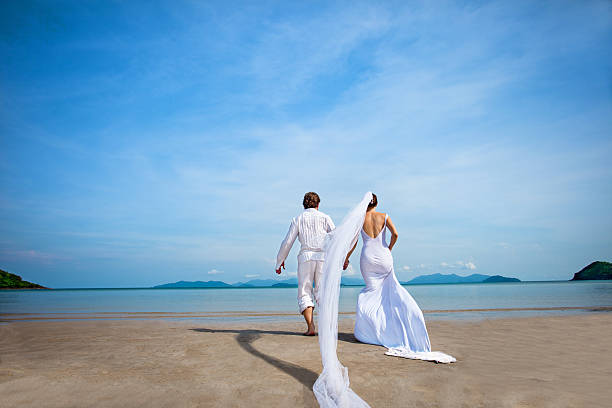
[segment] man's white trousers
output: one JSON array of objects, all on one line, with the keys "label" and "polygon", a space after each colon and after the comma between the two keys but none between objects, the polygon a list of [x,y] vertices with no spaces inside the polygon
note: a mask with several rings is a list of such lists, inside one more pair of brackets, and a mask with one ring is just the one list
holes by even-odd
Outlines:
[{"label": "man's white trousers", "polygon": [[312,261],[298,262],[298,268],[297,272],[298,276],[298,305],[301,314],[308,307],[314,307],[316,302],[316,295],[319,283],[322,268],[324,261],[314,260],[310,260]]}]

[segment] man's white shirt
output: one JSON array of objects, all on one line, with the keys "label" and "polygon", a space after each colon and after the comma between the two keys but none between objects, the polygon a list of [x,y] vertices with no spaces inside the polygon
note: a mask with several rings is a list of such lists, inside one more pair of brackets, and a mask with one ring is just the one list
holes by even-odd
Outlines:
[{"label": "man's white shirt", "polygon": [[323,245],[326,234],[334,229],[335,225],[330,217],[324,213],[314,208],[307,208],[298,216],[293,218],[288,232],[280,247],[277,257],[276,270],[285,261],[297,237],[302,245],[298,256],[298,263],[315,260],[324,261]]}]

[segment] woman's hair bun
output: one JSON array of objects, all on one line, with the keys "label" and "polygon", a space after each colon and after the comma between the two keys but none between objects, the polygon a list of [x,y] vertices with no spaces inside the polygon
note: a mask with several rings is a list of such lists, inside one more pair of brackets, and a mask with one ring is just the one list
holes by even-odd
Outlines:
[{"label": "woman's hair bun", "polygon": [[372,193],[372,198],[369,204],[368,205],[368,209],[370,209],[376,207],[378,203],[376,194]]}]

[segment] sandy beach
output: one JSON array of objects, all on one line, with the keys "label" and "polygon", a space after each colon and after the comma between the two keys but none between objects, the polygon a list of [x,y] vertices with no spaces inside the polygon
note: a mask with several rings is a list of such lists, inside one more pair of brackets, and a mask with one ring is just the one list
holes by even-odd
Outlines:
[{"label": "sandy beach", "polygon": [[[220,406],[317,407],[311,388],[321,368],[317,338],[301,337],[302,324],[297,315],[294,323],[264,323],[256,320],[230,324],[210,323],[205,320],[138,319],[11,322],[0,326],[0,393],[3,407],[216,407]],[[454,355],[459,361],[451,366],[384,356],[384,348],[357,343],[352,334],[352,319],[340,320],[339,357],[349,369],[352,388],[373,407],[606,407],[611,402],[612,355],[609,349],[612,338],[612,313],[593,313],[580,315],[486,320],[473,322],[431,321],[428,325],[433,348]]]}]

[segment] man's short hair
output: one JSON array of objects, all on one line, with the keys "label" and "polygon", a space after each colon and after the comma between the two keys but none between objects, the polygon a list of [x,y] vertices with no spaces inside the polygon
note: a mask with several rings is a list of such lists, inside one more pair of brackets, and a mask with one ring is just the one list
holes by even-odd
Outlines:
[{"label": "man's short hair", "polygon": [[318,207],[320,202],[320,198],[318,194],[314,192],[307,192],[304,196],[303,201],[303,205],[305,209]]}]

